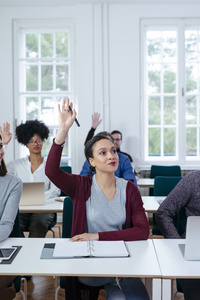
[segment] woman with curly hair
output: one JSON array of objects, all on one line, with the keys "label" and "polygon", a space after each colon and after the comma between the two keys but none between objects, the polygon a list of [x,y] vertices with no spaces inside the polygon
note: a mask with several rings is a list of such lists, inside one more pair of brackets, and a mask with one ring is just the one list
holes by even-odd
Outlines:
[{"label": "woman with curly hair", "polygon": [[[11,139],[12,135],[10,132],[10,127],[9,123],[3,123],[3,130],[0,125],[0,242],[1,242],[8,238],[12,231],[15,220],[17,213],[22,190],[22,181],[18,178],[7,173],[7,169],[3,158],[4,156],[4,150],[3,146],[8,144]],[[0,276],[0,299],[10,300],[14,298],[16,293],[13,281],[15,278],[15,276]]]},{"label": "woman with curly hair", "polygon": [[[11,161],[7,166],[9,173],[19,177],[24,182],[45,182],[45,201],[51,198],[56,197],[60,195],[60,191],[48,178],[45,174],[46,159],[42,157],[42,153],[43,141],[48,138],[49,134],[49,130],[47,126],[40,121],[36,120],[30,120],[23,123],[16,127],[16,137],[19,143],[27,147],[29,151],[29,156]],[[54,218],[55,214],[51,213],[20,213],[20,226],[21,236],[24,236],[23,231],[29,231],[29,237],[45,237],[49,226]]]}]

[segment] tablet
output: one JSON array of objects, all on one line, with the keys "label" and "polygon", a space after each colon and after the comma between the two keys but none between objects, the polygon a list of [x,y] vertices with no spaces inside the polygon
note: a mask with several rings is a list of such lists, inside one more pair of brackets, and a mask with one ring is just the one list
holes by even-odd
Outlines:
[{"label": "tablet", "polygon": [[12,247],[8,248],[0,248],[0,260],[9,260],[17,249],[17,247]]}]

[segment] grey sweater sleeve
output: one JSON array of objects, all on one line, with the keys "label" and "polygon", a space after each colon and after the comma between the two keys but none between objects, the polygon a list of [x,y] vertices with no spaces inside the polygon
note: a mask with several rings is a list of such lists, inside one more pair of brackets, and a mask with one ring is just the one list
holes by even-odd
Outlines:
[{"label": "grey sweater sleeve", "polygon": [[196,171],[190,173],[182,178],[182,179],[166,198],[160,206],[156,214],[156,221],[162,233],[165,238],[181,238],[176,229],[173,223],[173,217],[175,217],[182,207],[185,207],[186,216],[193,215],[200,215],[200,171]]},{"label": "grey sweater sleeve", "polygon": [[17,214],[23,185],[21,180],[18,178],[14,176],[8,174],[0,178],[0,194],[1,192],[0,199],[0,242],[1,242],[7,238],[8,238],[13,228],[14,222]]}]

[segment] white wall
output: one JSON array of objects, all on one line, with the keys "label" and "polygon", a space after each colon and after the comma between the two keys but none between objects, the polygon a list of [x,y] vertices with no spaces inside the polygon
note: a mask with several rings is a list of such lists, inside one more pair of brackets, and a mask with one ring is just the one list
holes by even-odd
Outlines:
[{"label": "white wall", "polygon": [[[103,121],[98,131],[118,129],[123,132],[123,142],[122,149],[132,155],[138,168],[147,167],[142,165],[141,150],[143,137],[141,131],[141,126],[143,118],[141,107],[140,86],[140,22],[141,18],[180,17],[200,17],[200,4],[179,4],[158,3],[150,4],[145,3],[141,4],[135,1],[124,4],[113,1],[101,3],[97,1],[86,1],[90,3],[72,5],[70,1],[69,5],[58,6],[51,1],[51,6],[45,6],[42,0],[39,5],[31,7],[29,0],[26,6],[13,6],[9,0],[10,7],[1,6],[4,1],[0,1],[0,87],[1,92],[0,97],[1,108],[0,113],[0,123],[8,121],[13,125],[15,112],[13,104],[13,58],[12,25],[14,19],[47,18],[45,19],[60,18],[73,20],[75,31],[75,96],[78,107],[78,118],[81,128],[73,127],[73,148],[72,165],[74,173],[79,173],[84,160],[83,146],[86,135],[91,126],[91,116],[93,112],[98,111],[103,115]],[[8,147],[7,160],[14,158],[14,143]]]}]

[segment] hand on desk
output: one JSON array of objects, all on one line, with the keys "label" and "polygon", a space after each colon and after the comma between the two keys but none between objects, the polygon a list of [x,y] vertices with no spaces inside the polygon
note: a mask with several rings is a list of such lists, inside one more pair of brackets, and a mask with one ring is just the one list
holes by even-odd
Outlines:
[{"label": "hand on desk", "polygon": [[80,241],[95,240],[99,240],[99,235],[98,233],[94,234],[87,233],[83,233],[83,234],[76,235],[69,240],[73,242]]}]

